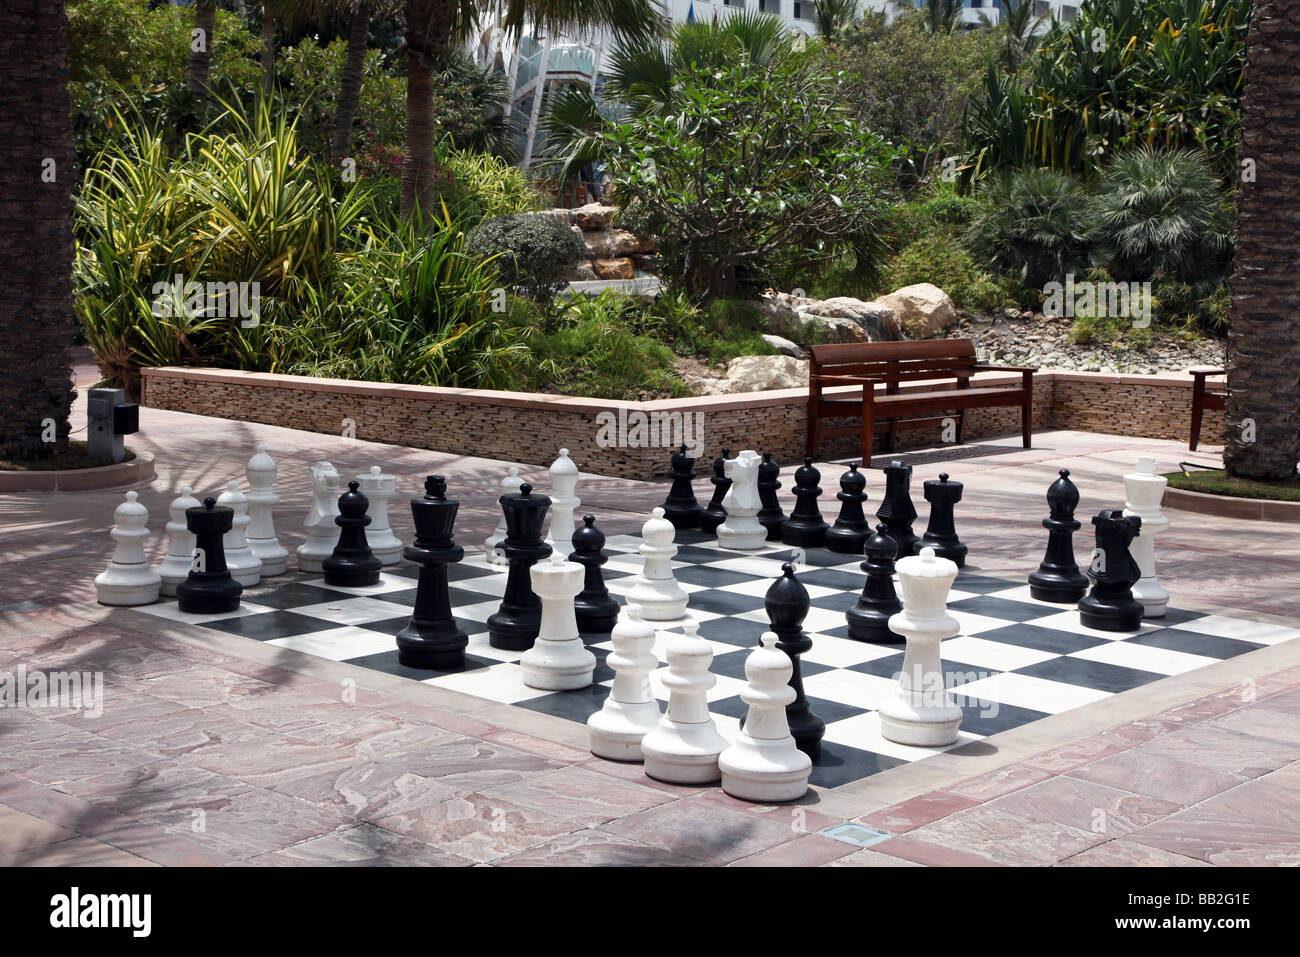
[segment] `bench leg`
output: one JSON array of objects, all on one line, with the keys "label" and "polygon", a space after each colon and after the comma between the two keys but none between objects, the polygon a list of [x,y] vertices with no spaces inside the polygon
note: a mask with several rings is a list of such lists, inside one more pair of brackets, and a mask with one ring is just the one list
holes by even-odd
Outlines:
[{"label": "bench leg", "polygon": [[956,419],[956,444],[960,445],[964,443],[964,409],[958,411]]},{"label": "bench leg", "polygon": [[891,418],[888,422],[888,431],[886,441],[886,451],[893,452],[895,448],[897,433],[897,428],[898,418]]},{"label": "bench leg", "polygon": [[820,444],[820,416],[816,408],[809,408],[809,414],[808,433],[806,455],[811,456],[816,456],[818,448]]},{"label": "bench leg", "polygon": [[870,468],[873,449],[874,426],[874,418],[872,407],[864,404],[862,415],[861,430],[862,456],[861,468]]},{"label": "bench leg", "polygon": [[1189,442],[1189,451],[1196,451],[1199,443],[1199,437],[1202,425],[1203,409],[1200,402],[1194,400],[1192,408],[1190,437]]},{"label": "bench leg", "polygon": [[1025,449],[1031,448],[1032,428],[1032,403],[1026,403],[1022,408],[1022,444]]}]

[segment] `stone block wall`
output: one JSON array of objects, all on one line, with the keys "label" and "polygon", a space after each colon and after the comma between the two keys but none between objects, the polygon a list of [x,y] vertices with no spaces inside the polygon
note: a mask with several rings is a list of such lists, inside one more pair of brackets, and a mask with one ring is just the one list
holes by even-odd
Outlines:
[{"label": "stone block wall", "polygon": [[[359,382],[210,369],[156,368],[143,370],[143,403],[147,406],[338,435],[350,429],[355,438],[537,465],[550,465],[559,447],[567,447],[583,471],[644,480],[667,474],[672,449],[683,440],[699,452],[701,473],[723,447],[769,451],[785,465],[804,457],[807,430],[806,389],[790,389],[758,393],[637,402]],[[1034,429],[1054,427],[1137,436],[1186,440],[1190,419],[1191,377],[1048,373],[1035,376]],[[965,441],[1020,432],[1019,408],[968,410]],[[902,450],[940,445],[939,423],[900,428],[896,449]],[[855,435],[826,441],[818,457],[849,459],[859,453]],[[1203,434],[1206,444],[1216,444],[1222,429],[1222,412],[1207,413]],[[976,378],[977,384],[1019,384],[1019,375],[984,374]]]}]

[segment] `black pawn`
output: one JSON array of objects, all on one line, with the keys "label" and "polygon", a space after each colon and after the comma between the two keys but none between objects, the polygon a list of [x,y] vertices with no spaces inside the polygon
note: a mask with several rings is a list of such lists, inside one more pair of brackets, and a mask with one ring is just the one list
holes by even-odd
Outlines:
[{"label": "black pawn", "polygon": [[226,563],[223,537],[233,528],[234,510],[227,506],[217,506],[214,498],[205,498],[203,507],[187,508],[186,513],[187,530],[196,535],[196,558],[185,580],[177,585],[178,608],[182,612],[201,615],[221,614],[238,610],[243,587],[231,576]]},{"label": "black pawn", "polygon": [[888,629],[888,621],[891,616],[900,612],[903,607],[894,587],[893,576],[895,568],[896,548],[894,541],[887,535],[886,525],[879,524],[875,533],[865,543],[866,560],[859,565],[867,575],[862,593],[856,604],[847,610],[848,637],[856,640],[875,643],[899,643],[905,639]]},{"label": "black pawn", "polygon": [[325,583],[330,586],[357,587],[379,584],[382,563],[372,552],[366,540],[365,528],[372,521],[367,514],[368,498],[359,490],[359,482],[349,481],[347,491],[339,496],[338,505],[340,514],[333,519],[340,528],[339,539],[331,555],[322,562]]},{"label": "black pawn", "polygon": [[722,501],[732,484],[732,479],[725,476],[725,462],[730,456],[730,448],[724,448],[721,455],[713,461],[713,475],[710,479],[714,489],[710,502],[700,514],[700,529],[711,536],[719,526],[725,522],[727,515]]},{"label": "black pawn", "polygon": [[817,499],[822,490],[819,486],[820,472],[812,466],[812,457],[806,457],[804,465],[795,472],[795,485],[793,491],[796,497],[796,503],[789,518],[782,524],[782,540],[784,544],[799,547],[825,547],[828,524],[823,520],[817,505]]},{"label": "black pawn", "polygon": [[583,590],[575,598],[575,611],[579,632],[609,633],[615,625],[620,606],[610,595],[602,577],[601,567],[608,561],[602,550],[606,540],[604,533],[595,526],[595,517],[587,513],[583,518],[583,525],[576,530],[572,537],[573,553],[569,555],[569,560],[583,565],[585,570]]},{"label": "black pawn", "polygon": [[779,637],[776,646],[792,658],[793,670],[789,683],[796,693],[795,700],[785,707],[791,733],[799,749],[815,761],[819,758],[826,723],[812,712],[804,692],[801,669],[801,655],[812,649],[812,642],[801,627],[811,607],[810,597],[805,587],[795,578],[793,564],[785,563],[782,567],[783,574],[766,592],[764,604],[773,632]]},{"label": "black pawn", "polygon": [[947,473],[941,473],[938,479],[924,481],[924,497],[931,505],[929,519],[926,531],[915,547],[916,554],[924,547],[933,547],[936,556],[952,560],[960,569],[964,566],[968,550],[966,545],[960,541],[954,527],[954,506],[961,500],[964,486],[962,482],[950,481]]},{"label": "black pawn", "polygon": [[687,454],[687,446],[683,443],[679,449],[671,458],[671,470],[672,486],[663,505],[665,516],[673,525],[676,530],[700,528],[702,508],[695,497],[692,481],[696,476],[693,467],[695,459]]},{"label": "black pawn", "polygon": [[886,527],[888,536],[894,541],[897,548],[897,557],[905,557],[915,554],[918,537],[914,534],[912,526],[918,514],[912,502],[909,489],[912,470],[910,465],[905,466],[896,460],[883,468],[886,479],[886,489],[881,506],[875,515]]},{"label": "black pawn", "polygon": [[518,493],[506,493],[498,499],[505,517],[507,531],[502,547],[508,563],[508,575],[504,595],[498,611],[488,618],[489,644],[494,648],[522,651],[531,648],[539,632],[541,617],[541,600],[532,590],[530,572],[532,566],[539,560],[549,556],[553,550],[542,538],[542,526],[551,502],[545,495],[532,495],[532,486],[524,482]]},{"label": "black pawn", "polygon": [[755,518],[767,529],[767,541],[782,541],[782,528],[786,517],[778,501],[777,490],[783,485],[779,480],[780,466],[772,460],[772,453],[764,452],[758,469],[757,486],[761,507]]},{"label": "black pawn", "polygon": [[1049,515],[1041,524],[1050,531],[1044,559],[1035,571],[1028,576],[1031,597],[1050,602],[1075,604],[1087,593],[1088,579],[1080,570],[1075,559],[1072,537],[1082,526],[1073,516],[1080,497],[1077,486],[1069,479],[1069,469],[1060,469],[1057,480],[1048,488],[1047,499],[1050,508]]},{"label": "black pawn", "polygon": [[1096,528],[1096,551],[1088,573],[1093,580],[1092,591],[1078,602],[1082,625],[1103,631],[1122,632],[1139,631],[1145,607],[1132,596],[1131,587],[1142,575],[1129,550],[1129,546],[1140,530],[1141,520],[1138,516],[1125,516],[1121,510],[1103,510],[1093,517],[1092,523]]},{"label": "black pawn", "polygon": [[446,498],[446,482],[443,476],[428,476],[425,483],[425,496],[410,502],[416,533],[415,540],[402,551],[405,558],[420,565],[414,611],[407,626],[396,634],[399,662],[404,666],[422,669],[453,670],[463,667],[468,636],[454,621],[449,595],[448,564],[458,562],[463,558],[464,549],[454,543],[452,533],[459,506],[458,500]]},{"label": "black pawn", "polygon": [[840,478],[840,492],[836,495],[842,506],[833,527],[826,534],[826,545],[832,552],[847,554],[862,554],[865,542],[871,531],[864,515],[863,504],[868,497],[864,490],[866,483],[865,476],[858,472],[858,466],[855,462]]}]

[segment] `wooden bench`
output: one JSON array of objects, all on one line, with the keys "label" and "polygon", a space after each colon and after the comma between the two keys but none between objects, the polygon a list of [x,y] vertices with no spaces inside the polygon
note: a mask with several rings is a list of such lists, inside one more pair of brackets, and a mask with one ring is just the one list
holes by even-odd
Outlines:
[{"label": "wooden bench", "polygon": [[1226,410],[1227,389],[1225,384],[1207,384],[1206,376],[1226,374],[1222,369],[1201,369],[1189,370],[1194,379],[1189,450],[1194,451],[1198,448],[1204,410]]},{"label": "wooden bench", "polygon": [[[870,465],[874,432],[879,424],[887,425],[886,451],[893,449],[899,422],[940,421],[955,412],[957,443],[962,442],[964,411],[970,408],[1019,406],[1022,411],[1023,447],[1031,448],[1033,368],[978,365],[973,342],[969,338],[811,346],[808,417],[809,421],[807,455],[817,455],[823,438],[860,433],[863,468]],[[971,387],[971,376],[982,371],[1020,372],[1021,385]],[[941,387],[901,392],[900,384],[950,380]],[[860,426],[825,428],[821,421],[833,418],[860,419]],[[826,396],[823,390],[846,385],[861,386],[860,395],[842,393]]]}]

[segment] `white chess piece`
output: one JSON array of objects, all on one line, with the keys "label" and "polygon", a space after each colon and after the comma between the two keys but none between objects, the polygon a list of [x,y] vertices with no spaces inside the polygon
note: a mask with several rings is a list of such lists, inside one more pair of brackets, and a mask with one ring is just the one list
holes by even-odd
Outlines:
[{"label": "white chess piece", "polygon": [[217,497],[217,504],[232,508],[234,515],[232,529],[225,534],[224,547],[226,563],[234,580],[246,587],[256,586],[260,582],[262,566],[261,560],[253,553],[246,539],[246,531],[250,521],[247,513],[249,500],[240,490],[238,480],[230,480],[226,491]]},{"label": "white chess piece", "polygon": [[170,520],[165,526],[169,536],[169,550],[155,570],[159,573],[161,584],[160,592],[162,596],[175,597],[177,585],[186,580],[193,564],[196,541],[196,536],[187,529],[186,509],[200,507],[201,503],[194,497],[191,486],[186,485],[181,487],[179,496],[174,499],[169,506]]},{"label": "white chess piece", "polygon": [[545,541],[555,551],[567,555],[571,550],[571,541],[575,527],[575,511],[581,503],[575,493],[579,476],[579,472],[567,448],[560,448],[558,457],[550,467],[548,474],[552,492],[551,496],[550,523]]},{"label": "white chess piece", "polygon": [[568,561],[559,553],[552,553],[549,560],[532,565],[530,574],[533,590],[541,600],[542,607],[539,633],[532,647],[523,653],[519,662],[523,672],[523,682],[527,687],[555,691],[585,688],[592,685],[596,660],[580,638],[575,613],[574,598],[582,589],[586,569],[578,563]]},{"label": "white chess piece", "polygon": [[601,758],[624,761],[642,761],[641,742],[644,736],[656,728],[662,715],[648,676],[659,666],[652,650],[656,635],[654,627],[641,619],[640,605],[629,604],[622,610],[611,634],[613,649],[605,662],[615,673],[613,684],[601,710],[591,715],[587,722],[592,753]]},{"label": "white chess piece", "polygon": [[676,530],[666,518],[663,507],[655,507],[651,518],[642,527],[643,543],[638,547],[643,559],[643,569],[626,595],[627,602],[640,605],[645,620],[655,622],[674,622],[682,620],[686,616],[687,596],[674,577],[670,561],[678,550],[673,542]]},{"label": "white chess piece", "polygon": [[[501,545],[506,537],[507,528],[503,512],[496,528],[483,543],[487,563],[495,565],[506,565],[507,561],[501,549]],[[499,486],[501,495],[509,493],[518,493],[523,482],[518,467],[510,466],[506,477],[501,480]]]},{"label": "white chess piece", "polygon": [[383,472],[379,466],[372,466],[367,473],[359,473],[356,477],[361,492],[367,497],[369,504],[367,513],[372,521],[366,528],[366,540],[373,554],[385,565],[397,564],[402,556],[403,544],[391,531],[388,503],[396,494],[396,477]]},{"label": "white chess piece", "polygon": [[313,496],[311,508],[305,522],[307,540],[296,548],[296,558],[299,569],[304,572],[323,573],[322,562],[332,554],[341,530],[334,520],[339,513],[338,504],[340,479],[337,471],[328,461],[322,460],[311,465]]},{"label": "white chess piece", "polygon": [[754,450],[744,450],[734,458],[725,460],[725,475],[733,481],[723,500],[726,519],[717,529],[718,544],[725,548],[739,550],[756,550],[766,547],[767,529],[755,518],[762,506],[757,489],[758,469],[762,459]]},{"label": "white chess piece", "polygon": [[1123,512],[1124,516],[1138,516],[1141,520],[1141,529],[1130,545],[1130,552],[1141,573],[1141,578],[1132,588],[1132,595],[1144,606],[1144,618],[1159,618],[1166,614],[1169,594],[1160,584],[1156,576],[1155,559],[1155,537],[1169,527],[1171,521],[1162,511],[1161,506],[1168,479],[1156,473],[1156,461],[1153,457],[1144,456],[1137,458],[1136,471],[1123,477],[1127,500]]},{"label": "white chess piece", "polygon": [[708,642],[697,635],[698,624],[690,618],[683,626],[684,634],[670,638],[667,650],[668,670],[663,680],[670,693],[667,710],[655,729],[643,738],[641,744],[646,774],[654,779],[677,784],[704,784],[717,782],[721,776],[718,760],[728,741],[719,734],[708,709],[707,693],[716,683],[716,677],[709,672],[714,653]]},{"label": "white chess piece", "polygon": [[262,577],[282,575],[287,571],[288,551],[279,542],[274,529],[273,518],[273,508],[281,498],[272,490],[278,472],[276,462],[267,452],[267,444],[259,443],[246,468],[249,525],[247,531],[247,542],[252,551],[262,562]]},{"label": "white chess piece", "polygon": [[949,590],[958,572],[955,562],[936,556],[933,547],[925,546],[918,556],[905,557],[897,562],[896,569],[902,589],[903,611],[889,617],[888,628],[906,638],[906,647],[898,688],[878,709],[882,736],[897,743],[925,747],[944,746],[956,741],[963,714],[946,690],[939,641],[957,634],[961,626],[947,613],[946,604]]},{"label": "white chess piece", "polygon": [[125,493],[126,501],[115,508],[114,516],[115,523],[110,533],[115,542],[114,553],[105,571],[96,576],[94,581],[98,603],[114,606],[132,606],[152,603],[160,597],[161,577],[149,564],[143,547],[150,534],[147,528],[148,514],[144,505],[138,502],[138,491],[129,491]]},{"label": "white chess piece", "polygon": [[761,636],[761,646],[750,652],[745,664],[747,686],[740,696],[749,706],[745,723],[736,741],[719,756],[722,789],[729,795],[744,800],[767,803],[797,800],[807,792],[812,762],[808,755],[799,750],[790,731],[785,709],[796,698],[796,692],[788,683],[793,673],[793,663],[788,655],[776,647],[777,635],[768,631]]}]

